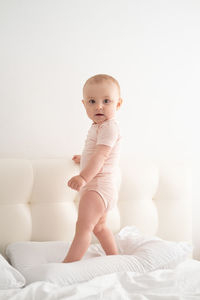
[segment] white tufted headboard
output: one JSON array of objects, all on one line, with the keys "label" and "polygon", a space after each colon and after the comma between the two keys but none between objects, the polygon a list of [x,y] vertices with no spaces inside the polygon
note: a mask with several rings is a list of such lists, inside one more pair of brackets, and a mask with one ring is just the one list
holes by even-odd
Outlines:
[{"label": "white tufted headboard", "polygon": [[[67,181],[74,175],[78,174],[80,168],[70,159],[39,159],[35,160],[17,159],[0,159],[0,251],[4,254],[5,247],[8,243],[18,241],[29,241],[72,240],[74,234],[77,215],[77,208],[79,197],[79,193],[71,189],[67,185]],[[110,212],[108,218],[108,224],[115,233],[126,225],[136,225],[139,229],[145,233],[154,235],[155,234],[165,239],[178,241],[185,240],[192,241],[191,202],[191,189],[190,172],[188,166],[183,163],[177,162],[155,163],[143,159],[123,157],[120,163],[122,177],[119,195],[118,208]]]}]

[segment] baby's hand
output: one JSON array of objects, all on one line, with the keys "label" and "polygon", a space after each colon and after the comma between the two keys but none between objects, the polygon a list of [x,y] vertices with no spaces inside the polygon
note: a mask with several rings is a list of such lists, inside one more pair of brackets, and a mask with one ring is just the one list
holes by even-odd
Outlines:
[{"label": "baby's hand", "polygon": [[73,189],[79,191],[80,191],[80,190],[86,183],[86,181],[79,175],[72,177],[68,182],[68,186]]},{"label": "baby's hand", "polygon": [[72,159],[72,161],[73,159],[76,164],[80,164],[81,155],[74,155]]}]

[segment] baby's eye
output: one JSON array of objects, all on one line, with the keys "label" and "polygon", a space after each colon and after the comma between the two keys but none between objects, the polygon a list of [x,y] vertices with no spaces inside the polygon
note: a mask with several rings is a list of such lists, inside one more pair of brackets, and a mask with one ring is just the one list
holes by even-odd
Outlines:
[{"label": "baby's eye", "polygon": [[109,103],[111,101],[108,99],[104,99],[104,103]]},{"label": "baby's eye", "polygon": [[95,103],[95,100],[94,99],[90,99],[89,102],[89,103],[93,103],[91,104]]}]

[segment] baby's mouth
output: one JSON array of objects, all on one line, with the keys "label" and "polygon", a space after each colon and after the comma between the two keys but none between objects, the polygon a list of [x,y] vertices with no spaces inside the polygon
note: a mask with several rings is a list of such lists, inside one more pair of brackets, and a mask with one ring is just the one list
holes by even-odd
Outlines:
[{"label": "baby's mouth", "polygon": [[99,113],[97,114],[95,115],[97,116],[103,116],[104,114]]}]

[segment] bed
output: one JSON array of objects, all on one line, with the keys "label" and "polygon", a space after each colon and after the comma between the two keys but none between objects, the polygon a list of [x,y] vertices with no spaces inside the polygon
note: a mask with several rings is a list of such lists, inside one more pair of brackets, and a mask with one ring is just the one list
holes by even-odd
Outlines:
[{"label": "bed", "polygon": [[200,262],[192,258],[191,179],[190,168],[186,163],[178,161],[152,161],[142,158],[125,155],[121,158],[120,165],[121,173],[118,206],[108,214],[108,224],[115,235],[121,252],[118,256],[105,256],[97,240],[93,237],[91,246],[82,261],[69,264],[61,264],[60,262],[66,253],[74,234],[79,198],[79,193],[67,187],[67,180],[79,172],[79,168],[70,158],[40,159],[0,159],[0,232],[1,270],[5,270],[10,277],[5,285],[1,285],[6,276],[0,274],[0,300],[31,299],[200,299]]}]

